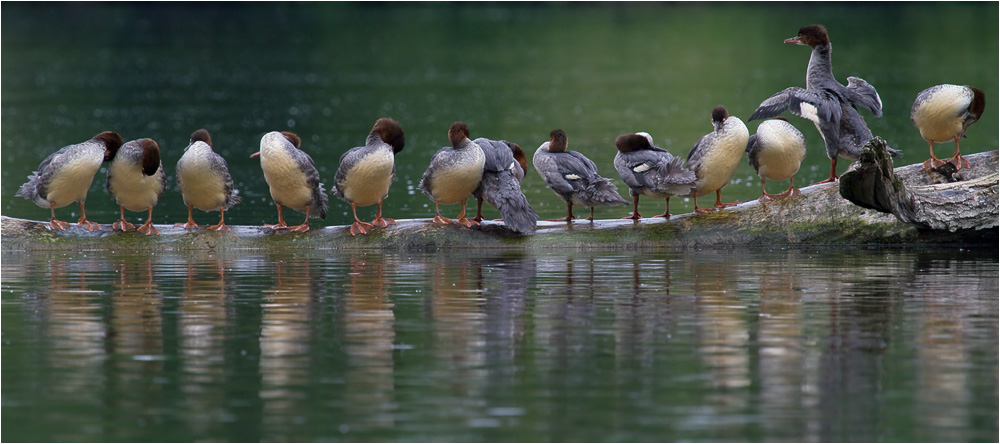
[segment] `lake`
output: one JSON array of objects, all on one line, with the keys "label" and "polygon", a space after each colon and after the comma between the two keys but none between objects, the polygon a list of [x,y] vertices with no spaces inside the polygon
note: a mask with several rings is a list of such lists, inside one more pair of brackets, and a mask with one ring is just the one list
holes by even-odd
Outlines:
[{"label": "lake", "polygon": [[[2,441],[300,441],[691,441],[996,442],[998,433],[998,255],[996,249],[776,246],[722,249],[487,251],[171,251],[143,254],[102,251],[42,252],[2,250]],[[46,221],[49,212],[13,194],[50,152],[112,129],[128,140],[151,136],[159,142],[170,185],[153,212],[155,224],[182,222],[187,212],[175,184],[174,167],[195,128],[207,128],[245,200],[226,213],[226,222],[242,226],[276,222],[276,213],[254,153],[268,130],[298,132],[328,187],[343,151],[362,144],[376,118],[394,116],[406,131],[406,148],[397,157],[398,176],[384,205],[387,218],[430,218],[435,206],[415,188],[434,151],[447,143],[447,126],[457,119],[468,123],[473,137],[514,140],[531,154],[556,127],[626,193],[611,164],[617,134],[647,130],[659,145],[682,157],[708,131],[710,110],[720,103],[745,120],[762,100],[789,86],[803,86],[809,49],[781,43],[803,25],[822,22],[831,32],[836,77],[861,76],[877,87],[885,107],[882,119],[861,111],[874,133],[906,153],[897,166],[927,160],[927,146],[908,118],[916,93],[937,83],[975,84],[987,92],[986,114],[961,143],[965,154],[998,149],[998,5],[994,3],[812,3],[418,4],[302,3],[204,4],[144,3],[86,4],[4,2],[2,8],[0,127],[0,210],[6,216]],[[810,150],[795,183],[802,186],[826,178],[829,164],[817,131],[803,119],[789,118],[806,136]],[[562,217],[566,206],[530,170],[521,188],[542,218]],[[109,226],[119,215],[101,170],[88,194],[88,218]],[[760,182],[744,160],[723,193],[725,201],[756,199]],[[331,197],[331,212],[314,226],[350,224],[350,207]],[[674,215],[694,210],[691,198],[671,200]],[[631,210],[598,207],[596,218],[619,218]],[[640,213],[658,214],[663,202],[643,198]],[[62,220],[76,220],[78,208],[56,210]],[[198,223],[215,223],[217,214],[194,213]],[[950,144],[938,144],[937,155],[951,155]]]},{"label": "lake", "polygon": [[996,251],[843,249],[819,248],[547,253],[475,252],[439,253],[172,253],[142,257],[97,252],[80,255],[3,253],[3,441],[807,441],[993,441],[997,437],[998,267]]}]

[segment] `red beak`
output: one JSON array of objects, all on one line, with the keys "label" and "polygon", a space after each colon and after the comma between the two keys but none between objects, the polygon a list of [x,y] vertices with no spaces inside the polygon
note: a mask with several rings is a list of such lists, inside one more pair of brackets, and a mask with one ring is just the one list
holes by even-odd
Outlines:
[{"label": "red beak", "polygon": [[260,156],[261,153],[259,151],[254,153],[250,156],[252,158]]},{"label": "red beak", "polygon": [[798,36],[790,38],[784,40],[784,43],[796,43],[796,44],[800,43],[800,40]]}]

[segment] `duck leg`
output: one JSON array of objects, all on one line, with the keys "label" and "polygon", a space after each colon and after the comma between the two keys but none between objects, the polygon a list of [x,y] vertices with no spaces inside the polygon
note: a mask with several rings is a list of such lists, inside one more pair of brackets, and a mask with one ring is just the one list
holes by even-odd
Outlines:
[{"label": "duck leg", "polygon": [[470,220],[465,217],[466,213],[466,207],[467,199],[461,202],[461,212],[457,218],[457,222],[471,228],[472,225],[479,225],[479,222],[474,220],[475,219]]},{"label": "duck leg", "polygon": [[291,231],[296,232],[306,232],[310,230],[308,223],[309,218],[310,214],[310,206],[306,204],[305,209],[305,221],[301,225],[290,227],[288,227]]},{"label": "duck leg", "polygon": [[960,137],[955,137],[955,143],[956,149],[954,155],[947,162],[955,165],[956,169],[967,168],[971,168],[971,164],[962,156],[960,155],[959,148],[959,143]]},{"label": "duck leg", "polygon": [[376,217],[370,225],[381,227],[386,227],[391,224],[392,225],[396,225],[396,220],[389,218],[382,218],[382,201],[379,201],[377,205],[378,207],[378,212]]},{"label": "duck leg", "polygon": [[665,198],[665,211],[661,214],[654,216],[655,217],[662,217],[668,219],[672,216],[671,215],[669,211],[669,197]]},{"label": "duck leg", "polygon": [[479,222],[480,222],[485,219],[484,218],[481,212],[482,207],[483,203],[483,199],[481,198],[477,198],[477,214],[472,220]]},{"label": "duck leg", "polygon": [[693,193],[695,208],[695,214],[707,214],[715,211],[717,210],[713,208],[707,209],[703,209],[698,206],[697,196],[698,197],[697,191],[693,192]]},{"label": "duck leg", "polygon": [[207,229],[217,231],[230,231],[230,229],[224,222],[224,215],[225,209],[220,206],[220,220],[218,224],[207,227]]},{"label": "duck leg", "polygon": [[786,197],[797,196],[801,195],[801,190],[794,188],[794,176],[790,178],[790,182],[789,186],[787,190],[774,196],[779,197]]},{"label": "duck leg", "polygon": [[436,215],[432,222],[439,224],[450,224],[454,222],[450,219],[445,217],[440,214],[439,206],[439,202],[435,200]]},{"label": "duck leg", "polygon": [[283,206],[276,203],[278,214],[278,224],[266,224],[261,227],[264,228],[269,228],[277,230],[280,229],[284,229],[288,228],[287,224],[283,218]]},{"label": "duck leg", "polygon": [[368,234],[366,227],[371,227],[374,225],[360,221],[356,213],[356,204],[352,202],[351,204],[353,215],[354,213],[355,222],[351,226],[349,230],[353,237],[359,234]]},{"label": "duck leg", "polygon": [[188,205],[188,220],[185,224],[184,222],[180,223],[175,223],[174,225],[175,227],[182,226],[185,230],[193,228],[197,230],[198,226],[193,220],[193,205]]},{"label": "duck leg", "polygon": [[641,216],[638,210],[639,195],[634,195],[633,198],[634,203],[633,208],[633,212],[631,216],[625,216],[620,219],[625,219],[640,220]]},{"label": "duck leg", "polygon": [[831,159],[831,170],[829,178],[815,183],[812,185],[818,185],[820,184],[836,182],[840,178],[836,174],[837,157]]},{"label": "duck leg", "polygon": [[120,221],[113,223],[112,228],[113,230],[126,231],[130,230],[135,229],[135,226],[125,220],[124,211],[124,207],[120,205],[120,212],[121,216]]},{"label": "duck leg", "polygon": [[91,222],[86,219],[85,210],[85,206],[83,201],[78,201],[81,211],[81,215],[77,222],[78,226],[82,227],[86,226],[89,231],[93,231],[95,227],[98,231],[102,230],[101,225]]},{"label": "duck leg", "polygon": [[[922,163],[922,166],[924,170],[937,168],[944,165],[946,162],[937,158],[934,153],[933,149],[934,141],[932,140],[928,140],[929,146],[930,158]],[[956,147],[957,145],[957,137],[956,139]]]},{"label": "duck leg", "polygon": [[727,203],[723,204],[721,200],[721,189],[717,189],[719,190],[716,190],[717,198],[716,203],[715,201],[714,207],[718,209],[723,209],[727,207],[735,206],[739,204],[739,202],[735,202]]},{"label": "duck leg", "polygon": [[62,221],[57,220],[54,212],[55,208],[54,203],[50,203],[50,209],[51,213],[50,224],[50,228],[54,230],[60,230],[64,231],[69,229],[69,223]]},{"label": "duck leg", "polygon": [[594,208],[596,207],[590,207],[590,213],[588,217],[584,218],[584,220],[593,221],[594,219]]},{"label": "duck leg", "polygon": [[159,231],[153,226],[152,221],[152,212],[153,208],[151,205],[148,209],[148,217],[146,222],[142,225],[137,228],[137,231],[145,235],[149,235],[153,234],[160,235]]},{"label": "duck leg", "polygon": [[769,201],[775,198],[782,196],[782,194],[768,194],[766,191],[765,182],[766,182],[765,178],[761,177],[762,192],[762,196],[758,199],[760,202],[764,202]]},{"label": "duck leg", "polygon": [[567,202],[568,207],[567,208],[567,215],[565,218],[555,219],[549,219],[549,221],[564,221],[568,222],[574,219],[576,219],[576,217],[572,212],[572,206],[573,206],[571,202]]}]

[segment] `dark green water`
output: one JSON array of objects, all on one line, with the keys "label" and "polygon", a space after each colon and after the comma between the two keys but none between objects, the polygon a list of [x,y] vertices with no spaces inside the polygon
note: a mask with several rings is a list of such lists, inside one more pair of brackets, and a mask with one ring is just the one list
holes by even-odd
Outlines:
[{"label": "dark green water", "polygon": [[929,250],[925,251],[807,249],[788,250],[696,250],[649,253],[425,254],[164,254],[146,257],[91,253],[81,255],[4,253],[2,271],[3,441],[851,441],[995,441],[998,435],[998,262],[994,251]]},{"label": "dark green water", "polygon": [[[447,127],[455,120],[468,122],[473,136],[516,141],[532,154],[556,127],[567,131],[571,147],[593,158],[602,172],[622,186],[612,166],[614,137],[625,132],[648,131],[659,145],[681,156],[710,128],[709,113],[719,103],[744,120],[768,96],[788,86],[803,86],[809,49],[781,42],[807,23],[823,23],[831,30],[836,77],[861,76],[877,87],[884,103],[884,117],[876,119],[863,112],[874,133],[905,152],[904,165],[928,159],[927,146],[909,120],[909,109],[918,91],[939,83],[976,84],[987,92],[987,109],[982,121],[970,128],[962,150],[968,153],[998,149],[998,6],[994,3],[848,4],[628,4],[542,5],[414,4],[383,5],[331,4],[176,5],[4,4],[2,40],[2,214],[44,221],[49,211],[12,195],[45,156],[62,146],[83,141],[104,130],[116,130],[129,140],[150,136],[160,142],[170,186],[153,213],[155,223],[177,223],[187,215],[172,174],[192,131],[203,126],[211,131],[217,150],[226,157],[244,202],[227,213],[227,222],[238,224],[273,223],[277,217],[257,160],[250,158],[264,133],[274,130],[295,130],[329,185],[343,151],[362,144],[376,118],[392,115],[406,130],[407,146],[398,158],[399,176],[385,204],[391,218],[433,217],[433,204],[415,188],[434,151],[447,143]],[[829,167],[818,132],[805,119],[791,118],[807,137],[810,151],[795,183],[803,186],[827,177]],[[522,188],[543,219],[564,216],[565,206],[531,170]],[[89,219],[104,223],[117,218],[117,207],[103,187],[105,173],[98,173],[88,201]],[[744,161],[725,190],[726,201],[759,197],[759,179]],[[343,225],[351,222],[349,206],[337,200],[327,221],[314,224]],[[598,218],[624,217],[629,208],[598,209]],[[691,199],[673,199],[676,215],[694,210]],[[643,199],[641,213],[658,214],[663,202]],[[198,222],[214,222],[216,216],[198,213]],[[938,144],[939,155],[951,153],[949,144]],[[76,214],[75,204],[58,214]]]},{"label": "dark green water", "polygon": [[[996,441],[998,436],[998,259],[996,251],[803,249],[502,254],[460,251],[373,254],[333,252],[124,255],[116,252],[20,253],[4,249],[2,258],[2,441]],[[4,4],[2,10],[0,125],[2,214],[44,221],[49,212],[13,195],[39,161],[57,148],[115,129],[128,140],[152,136],[162,147],[170,185],[154,212],[155,223],[174,223],[187,216],[172,173],[192,130],[205,126],[228,162],[244,201],[225,215],[230,224],[272,224],[277,218],[257,160],[248,158],[268,130],[295,130],[329,184],[342,151],[362,143],[375,118],[392,115],[407,131],[407,147],[398,157],[399,178],[385,203],[388,217],[430,218],[434,207],[415,187],[454,120],[467,121],[474,137],[507,138],[533,152],[555,127],[567,130],[572,148],[586,153],[613,179],[614,137],[624,132],[649,131],[658,144],[681,156],[710,128],[708,112],[719,103],[745,119],[772,92],[803,83],[808,49],[780,43],[804,24],[824,23],[832,34],[836,77],[861,76],[879,88],[886,116],[866,119],[874,132],[905,152],[906,165],[927,159],[927,148],[907,116],[916,92],[939,83],[976,84],[987,92],[987,112],[963,141],[963,153],[998,149],[998,8],[997,3],[843,4],[207,4]],[[793,117],[811,147],[796,184],[824,179],[829,167],[813,125]],[[531,170],[522,187],[543,218],[562,217],[566,208]],[[118,214],[99,172],[87,204],[89,219],[109,224]],[[745,163],[725,191],[726,201],[759,197],[759,182]],[[349,224],[349,207],[334,199],[325,225]],[[694,202],[674,198],[672,212],[690,212]],[[626,207],[597,210],[600,218],[623,217]],[[641,213],[662,211],[661,203],[643,200]],[[64,221],[76,218],[74,206],[56,211]],[[194,214],[199,223],[215,221],[216,215]]]}]

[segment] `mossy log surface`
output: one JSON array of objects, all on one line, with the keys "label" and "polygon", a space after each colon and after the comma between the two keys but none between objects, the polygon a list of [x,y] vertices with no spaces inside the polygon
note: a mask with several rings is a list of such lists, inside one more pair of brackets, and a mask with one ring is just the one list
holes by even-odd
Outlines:
[{"label": "mossy log surface", "polygon": [[[722,211],[705,215],[681,214],[668,219],[575,221],[571,223],[540,221],[536,233],[518,236],[499,222],[485,221],[481,227],[438,226],[425,219],[398,220],[398,225],[373,230],[367,235],[351,236],[347,226],[332,226],[313,229],[306,233],[279,232],[254,226],[233,226],[230,232],[217,232],[201,229],[190,231],[166,225],[156,225],[161,235],[147,236],[134,232],[113,232],[106,225],[103,231],[89,232],[73,224],[69,231],[51,231],[46,222],[3,217],[0,223],[3,251],[62,250],[68,251],[107,250],[126,252],[150,252],[180,250],[293,250],[306,249],[339,250],[423,250],[477,248],[520,250],[555,249],[653,249],[683,247],[713,247],[754,245],[777,246],[800,245],[938,245],[995,246],[998,238],[997,225],[975,229],[937,229],[904,222],[893,215],[855,205],[840,195],[838,182],[804,187],[800,196],[765,202],[749,201]],[[925,171],[917,164],[894,169],[895,179],[907,187],[943,186],[938,193],[922,190],[945,201],[957,186],[939,172]],[[996,221],[998,152],[994,151],[967,156],[973,168],[960,170],[958,174],[965,180],[992,180],[992,204],[985,205]],[[860,161],[852,171],[861,167]]]}]

